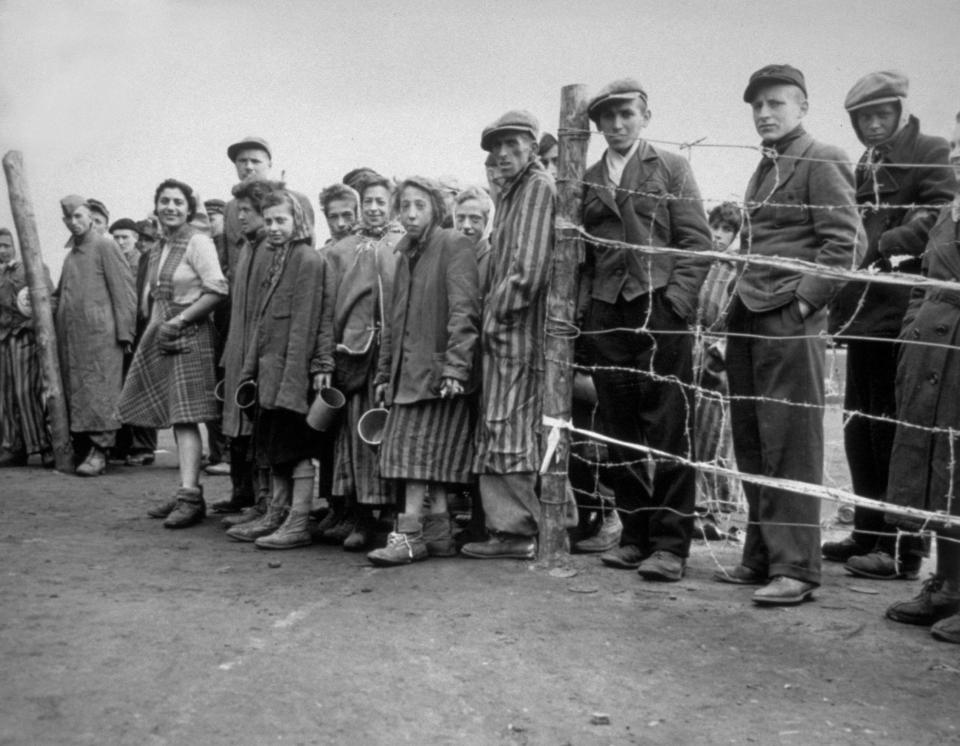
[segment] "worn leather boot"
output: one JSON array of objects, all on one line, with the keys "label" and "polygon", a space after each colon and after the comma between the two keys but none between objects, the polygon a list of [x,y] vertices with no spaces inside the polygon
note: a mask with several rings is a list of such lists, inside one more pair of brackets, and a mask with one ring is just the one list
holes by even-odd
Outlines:
[{"label": "worn leather boot", "polygon": [[175,495],[173,498],[165,499],[156,503],[154,506],[147,511],[147,515],[151,518],[158,519],[165,518],[177,507],[177,498]]},{"label": "worn leather boot", "polygon": [[414,516],[400,515],[398,519],[397,531],[390,533],[386,546],[372,551],[366,555],[372,564],[383,567],[403,565],[426,559],[429,555],[423,538],[422,525],[418,517]]},{"label": "worn leather boot", "polygon": [[101,475],[105,472],[106,466],[106,455],[103,450],[96,446],[92,446],[85,460],[75,469],[75,473],[80,476],[93,477]]},{"label": "worn leather boot", "polygon": [[177,529],[192,526],[202,521],[206,515],[206,509],[203,497],[203,488],[198,486],[197,488],[187,488],[181,487],[176,493],[176,505],[173,511],[168,515],[163,524],[166,529]]},{"label": "worn leather boot", "polygon": [[270,501],[264,514],[256,520],[233,527],[227,530],[226,535],[238,541],[254,542],[257,538],[271,534],[277,530],[283,522],[287,512],[291,496],[290,478],[279,478],[271,476],[272,491]]},{"label": "worn leather boot", "polygon": [[423,537],[429,556],[434,557],[451,557],[457,555],[457,548],[453,537],[451,517],[447,512],[442,514],[429,514],[424,517],[423,526]]},{"label": "worn leather boot", "polygon": [[343,541],[343,549],[349,551],[365,551],[373,540],[376,522],[369,507],[362,506],[358,508],[358,516],[351,532]]},{"label": "worn leather boot", "polygon": [[603,520],[597,532],[593,535],[576,542],[573,550],[578,553],[601,553],[609,551],[619,545],[622,531],[622,524],[617,511],[613,505],[606,505]]},{"label": "worn leather boot", "polygon": [[253,505],[256,497],[250,472],[250,465],[246,463],[239,464],[235,467],[229,463],[232,491],[229,500],[222,500],[212,504],[210,509],[215,513],[235,513],[240,512],[245,508]]},{"label": "worn leather boot", "polygon": [[239,514],[229,514],[221,520],[221,524],[228,528],[257,520],[265,514],[271,498],[270,469],[257,469],[251,472],[250,482],[253,488],[256,498],[253,505],[242,509]]},{"label": "worn leather boot", "polygon": [[[255,540],[256,546],[263,549],[290,549],[312,544],[312,533],[307,529],[312,499],[314,479],[314,467],[308,459],[297,464],[290,479],[292,486],[292,501],[291,508],[284,521],[276,531],[268,535],[261,536]],[[274,476],[276,480],[285,478]]]}]

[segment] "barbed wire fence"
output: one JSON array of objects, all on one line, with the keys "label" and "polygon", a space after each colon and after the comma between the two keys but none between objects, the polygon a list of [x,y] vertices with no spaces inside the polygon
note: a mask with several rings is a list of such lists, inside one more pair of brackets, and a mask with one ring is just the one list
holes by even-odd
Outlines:
[{"label": "barbed wire fence", "polygon": [[[873,509],[909,520],[917,529],[896,528],[897,536],[918,536],[928,542],[934,528],[960,526],[960,516],[953,515],[953,493],[946,495],[946,510],[933,512],[895,505],[853,493],[845,484],[817,484],[739,471],[735,466],[698,458],[694,451],[693,411],[676,414],[687,418],[689,451],[671,454],[642,443],[627,442],[604,435],[602,426],[581,427],[574,424],[570,405],[576,373],[611,372],[679,385],[685,390],[688,410],[692,410],[700,397],[719,398],[723,413],[723,426],[728,426],[730,404],[736,397],[655,372],[652,365],[644,369],[576,362],[573,349],[577,340],[590,335],[633,333],[639,335],[690,334],[695,351],[711,340],[735,338],[771,339],[697,324],[680,333],[649,328],[649,316],[639,328],[584,329],[577,321],[576,292],[586,243],[634,252],[651,260],[656,256],[692,257],[705,263],[721,262],[735,270],[734,287],[747,267],[761,267],[823,278],[840,283],[854,281],[863,286],[853,318],[863,305],[870,285],[887,285],[919,291],[938,291],[960,297],[960,283],[899,272],[895,268],[858,268],[856,251],[850,266],[832,266],[793,258],[752,254],[748,238],[737,253],[722,251],[694,251],[672,246],[641,245],[591,236],[580,222],[587,142],[592,134],[586,114],[584,86],[566,86],[563,92],[559,133],[558,208],[555,230],[557,250],[552,264],[544,344],[547,381],[543,423],[546,447],[542,467],[544,504],[560,504],[570,458],[592,469],[595,491],[574,490],[578,507],[592,509],[603,499],[598,490],[602,470],[626,466],[656,468],[658,463],[670,462],[692,468],[699,474],[777,489],[827,502]],[[647,141],[677,148],[690,159],[697,148],[749,149],[772,161],[774,187],[767,191],[767,199],[756,201],[693,197],[605,185],[617,193],[655,201],[650,220],[655,220],[661,202],[691,200],[702,206],[733,201],[740,208],[744,219],[742,233],[749,237],[751,210],[761,206],[800,210],[941,210],[943,204],[888,204],[875,190],[873,202],[841,204],[778,202],[769,199],[779,186],[781,162],[790,159],[844,164],[852,168],[876,169],[882,164],[781,155],[766,147],[707,143],[705,137],[693,142]],[[842,419],[844,427],[852,416],[919,430],[946,438],[950,451],[949,475],[956,470],[954,451],[960,432],[951,426],[929,426],[844,408],[842,385],[833,385],[824,405],[758,396],[740,398],[800,408],[816,408]],[[842,343],[855,340],[958,350],[953,344],[908,338],[867,337],[848,333],[849,320],[838,332],[780,337],[776,339],[816,339],[831,349],[830,367],[836,370]],[[565,545],[557,537],[563,529],[544,511],[541,536],[554,537],[541,546],[541,560],[555,556]],[[635,460],[613,462],[597,455],[601,444],[636,453]],[[946,164],[895,164],[898,169],[953,168]],[[673,509],[654,504],[636,510],[653,512]],[[730,292],[721,313],[725,315],[736,295]],[[825,527],[829,518],[809,527]],[[858,242],[864,226],[858,221]]]}]

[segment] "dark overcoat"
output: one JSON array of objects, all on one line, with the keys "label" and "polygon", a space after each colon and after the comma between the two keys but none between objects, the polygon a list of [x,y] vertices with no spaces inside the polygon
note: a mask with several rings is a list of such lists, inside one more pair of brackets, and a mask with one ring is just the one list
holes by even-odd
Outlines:
[{"label": "dark overcoat", "polygon": [[[872,162],[870,149],[861,157],[856,170],[856,200],[860,206],[866,240],[866,250],[859,268],[875,267],[883,271],[891,271],[890,257],[912,257],[895,267],[897,272],[915,274],[920,272],[920,258],[925,248],[929,231],[936,221],[940,206],[950,202],[957,188],[952,168],[947,168],[949,147],[945,139],[921,134],[917,118],[911,116],[907,124],[890,142],[874,149]],[[910,295],[910,287],[853,281],[846,284],[830,305],[830,332],[856,336],[895,337],[899,334]]]},{"label": "dark overcoat", "polygon": [[377,382],[389,384],[390,400],[395,404],[410,404],[439,397],[443,378],[451,378],[460,382],[467,394],[476,386],[473,372],[475,352],[479,337],[480,302],[475,248],[469,239],[450,229],[432,227],[423,240],[415,243],[408,234],[396,245],[399,258],[396,268],[390,314],[389,332],[381,346]]},{"label": "dark overcoat", "polygon": [[[915,287],[904,321],[896,385],[898,423],[891,456],[887,498],[891,503],[930,510],[947,510],[947,494],[954,494],[952,514],[960,514],[960,359],[960,291],[940,288],[921,289]],[[931,231],[923,261],[923,274],[930,278],[960,282],[960,214],[952,214],[951,205],[942,209],[938,220]],[[953,435],[921,428],[954,429]]]},{"label": "dark overcoat", "polygon": [[[265,409],[285,409],[305,415],[308,410],[308,396],[312,374],[333,372],[332,315],[333,290],[325,259],[304,240],[292,244],[279,280],[273,289],[265,288],[261,291],[253,324],[253,338],[248,347],[241,376],[258,380],[258,404]],[[268,246],[265,253],[272,254],[277,250]]]}]

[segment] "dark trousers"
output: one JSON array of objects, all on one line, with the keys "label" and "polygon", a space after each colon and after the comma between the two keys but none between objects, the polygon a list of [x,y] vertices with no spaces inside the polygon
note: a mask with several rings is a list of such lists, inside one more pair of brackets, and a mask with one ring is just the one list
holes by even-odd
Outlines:
[{"label": "dark trousers", "polygon": [[[824,444],[823,425],[825,348],[823,340],[814,337],[825,330],[826,312],[822,309],[802,321],[796,301],[766,313],[752,313],[736,298],[730,311],[727,368],[732,400],[731,411],[735,456],[742,473],[782,478],[817,484],[822,482]],[[771,576],[784,576],[819,584],[821,575],[820,530],[820,499],[744,480],[749,522],[742,560],[747,568]]]},{"label": "dark trousers", "polygon": [[[889,465],[896,428],[895,380],[899,345],[890,340],[874,341],[850,341],[847,347],[846,376],[844,407],[847,413],[844,429],[844,445],[852,479],[853,491],[858,495],[875,499],[885,499]],[[855,510],[853,538],[866,554],[878,548],[893,554],[895,550],[895,528],[884,521],[884,512],[857,506]],[[888,417],[892,421],[882,421],[862,416],[856,413]]]},{"label": "dark trousers", "polygon": [[[689,434],[693,397],[683,385],[692,383],[692,340],[685,321],[675,314],[660,289],[630,301],[620,300],[614,304],[592,299],[586,324],[589,331],[616,330],[586,336],[589,361],[602,369],[592,371],[597,392],[602,433],[614,438],[688,458],[692,455]],[[648,459],[636,450],[609,445],[610,466],[608,470],[623,524],[621,545],[637,545],[645,556],[660,549],[687,558],[691,539],[695,501],[695,470],[668,458],[657,459],[651,484]],[[625,370],[602,370],[606,366]]]}]

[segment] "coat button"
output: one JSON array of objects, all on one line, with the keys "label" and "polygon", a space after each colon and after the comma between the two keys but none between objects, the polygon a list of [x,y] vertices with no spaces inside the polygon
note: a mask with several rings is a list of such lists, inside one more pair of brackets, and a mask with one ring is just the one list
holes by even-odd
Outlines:
[{"label": "coat button", "polygon": [[947,326],[944,324],[940,324],[936,326],[935,330],[937,334],[942,335],[946,334],[947,330]]},{"label": "coat button", "polygon": [[929,382],[934,385],[938,383],[939,379],[939,375],[935,372],[931,372],[928,378]]}]

